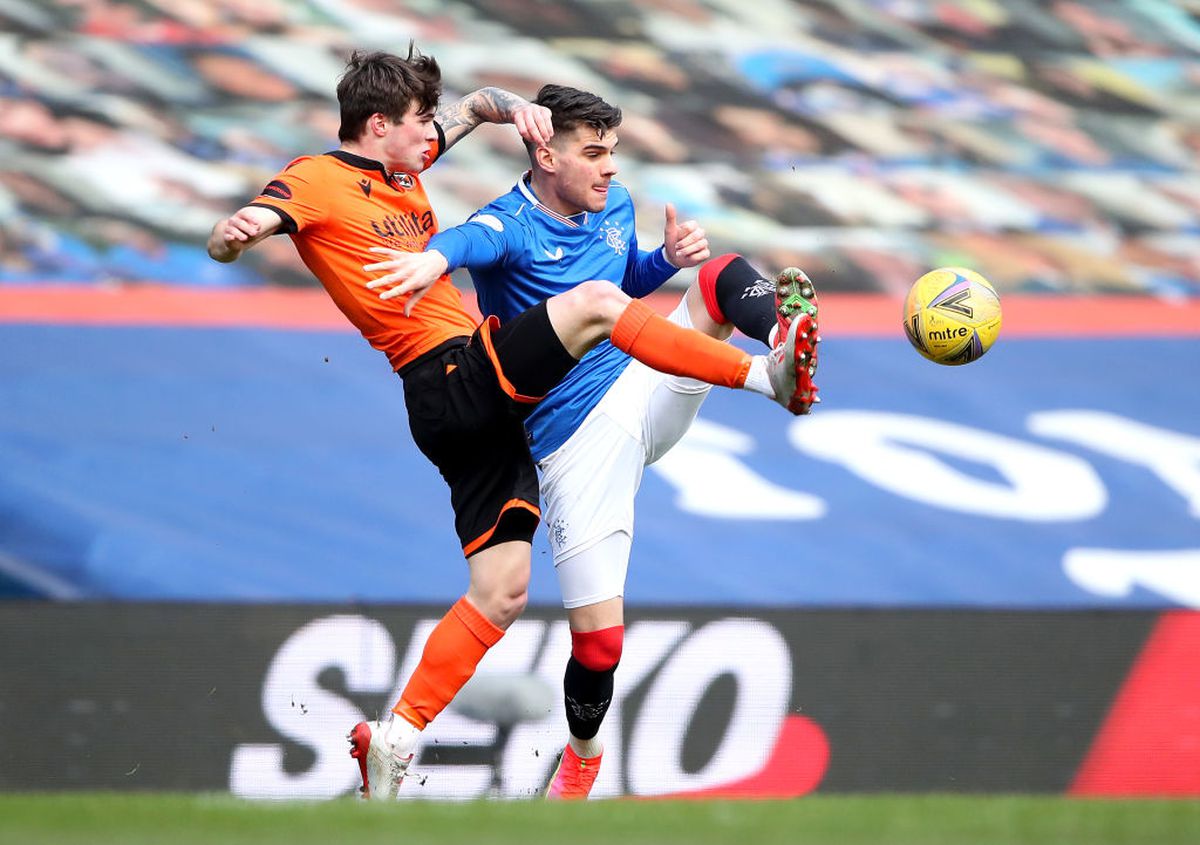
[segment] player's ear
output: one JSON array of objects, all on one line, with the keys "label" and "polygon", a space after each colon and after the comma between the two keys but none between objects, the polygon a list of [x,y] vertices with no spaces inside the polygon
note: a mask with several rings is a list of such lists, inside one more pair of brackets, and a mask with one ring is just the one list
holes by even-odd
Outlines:
[{"label": "player's ear", "polygon": [[548,172],[556,172],[556,154],[552,147],[545,145],[541,145],[535,148],[533,155],[534,163],[542,170]]}]

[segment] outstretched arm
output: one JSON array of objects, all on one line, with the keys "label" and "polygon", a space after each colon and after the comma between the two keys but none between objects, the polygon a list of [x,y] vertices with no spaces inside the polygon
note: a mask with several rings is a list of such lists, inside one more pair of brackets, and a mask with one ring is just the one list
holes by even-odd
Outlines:
[{"label": "outstretched arm", "polygon": [[275,212],[270,209],[258,206],[245,206],[230,217],[219,220],[214,226],[207,243],[207,250],[210,257],[221,263],[228,263],[237,260],[241,254],[275,232],[282,223],[282,218]]},{"label": "outstretched arm", "polygon": [[364,265],[363,270],[369,273],[386,271],[386,275],[372,279],[365,284],[368,289],[380,290],[379,299],[387,300],[399,296],[408,296],[404,309],[405,316],[410,316],[415,305],[428,291],[439,278],[447,272],[448,263],[444,255],[435,249],[416,253],[384,247],[371,247],[370,251],[387,258],[383,261]]},{"label": "outstretched arm", "polygon": [[413,307],[442,275],[460,267],[474,268],[491,266],[524,248],[517,228],[510,219],[507,226],[497,215],[483,214],[433,236],[423,252],[413,253],[382,247],[374,247],[370,250],[388,259],[367,265],[362,268],[369,274],[383,271],[385,275],[373,278],[365,284],[369,289],[380,291],[379,296],[384,300],[406,295],[405,314],[410,315]]},{"label": "outstretched arm", "polygon": [[508,91],[494,87],[486,87],[473,92],[452,103],[440,105],[434,118],[442,128],[445,138],[445,150],[449,148],[481,123],[513,123],[523,139],[537,145],[546,144],[553,135],[553,131],[550,110],[542,106],[535,105]]}]

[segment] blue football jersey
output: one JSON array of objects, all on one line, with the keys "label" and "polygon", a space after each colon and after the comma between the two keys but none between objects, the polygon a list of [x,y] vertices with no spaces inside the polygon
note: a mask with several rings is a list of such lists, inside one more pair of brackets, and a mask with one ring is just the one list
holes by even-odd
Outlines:
[{"label": "blue football jersey", "polygon": [[[430,242],[429,249],[442,247],[453,268],[467,266],[471,274],[482,313],[496,315],[503,322],[547,298],[566,291],[586,280],[607,279],[635,298],[654,291],[677,271],[665,258],[662,249],[642,251],[638,248],[633,204],[626,187],[615,181],[610,183],[605,211],[565,217],[542,205],[533,194],[526,174],[511,191],[483,207],[464,224],[443,231]],[[586,355],[538,405],[526,420],[533,457],[540,460],[564,444],[628,364],[630,356],[604,341]]]}]

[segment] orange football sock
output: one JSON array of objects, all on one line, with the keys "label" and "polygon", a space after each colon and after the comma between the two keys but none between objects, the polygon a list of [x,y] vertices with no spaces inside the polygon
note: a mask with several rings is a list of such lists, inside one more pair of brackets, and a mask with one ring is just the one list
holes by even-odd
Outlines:
[{"label": "orange football sock", "polygon": [[408,682],[399,700],[392,710],[419,729],[423,729],[444,709],[473,674],[479,662],[490,648],[503,637],[504,630],[493,624],[464,596],[457,601],[435,627],[427,641],[419,665]]},{"label": "orange football sock", "polygon": [[611,333],[612,344],[653,369],[669,374],[694,378],[712,384],[735,388],[743,387],[751,362],[751,356],[736,347],[694,330],[685,329],[659,315],[643,302],[635,299],[631,301],[619,318]]}]

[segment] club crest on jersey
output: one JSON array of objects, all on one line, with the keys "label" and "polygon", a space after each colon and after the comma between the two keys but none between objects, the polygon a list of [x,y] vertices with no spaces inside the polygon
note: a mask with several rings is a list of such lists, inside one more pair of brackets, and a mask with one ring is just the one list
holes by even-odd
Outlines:
[{"label": "club crest on jersey", "polygon": [[602,232],[606,245],[613,249],[615,253],[619,256],[625,255],[628,249],[628,245],[623,236],[623,229],[606,220]]},{"label": "club crest on jersey", "polygon": [[407,190],[412,188],[416,184],[411,174],[405,173],[394,173],[392,176],[392,181],[399,188]]}]

